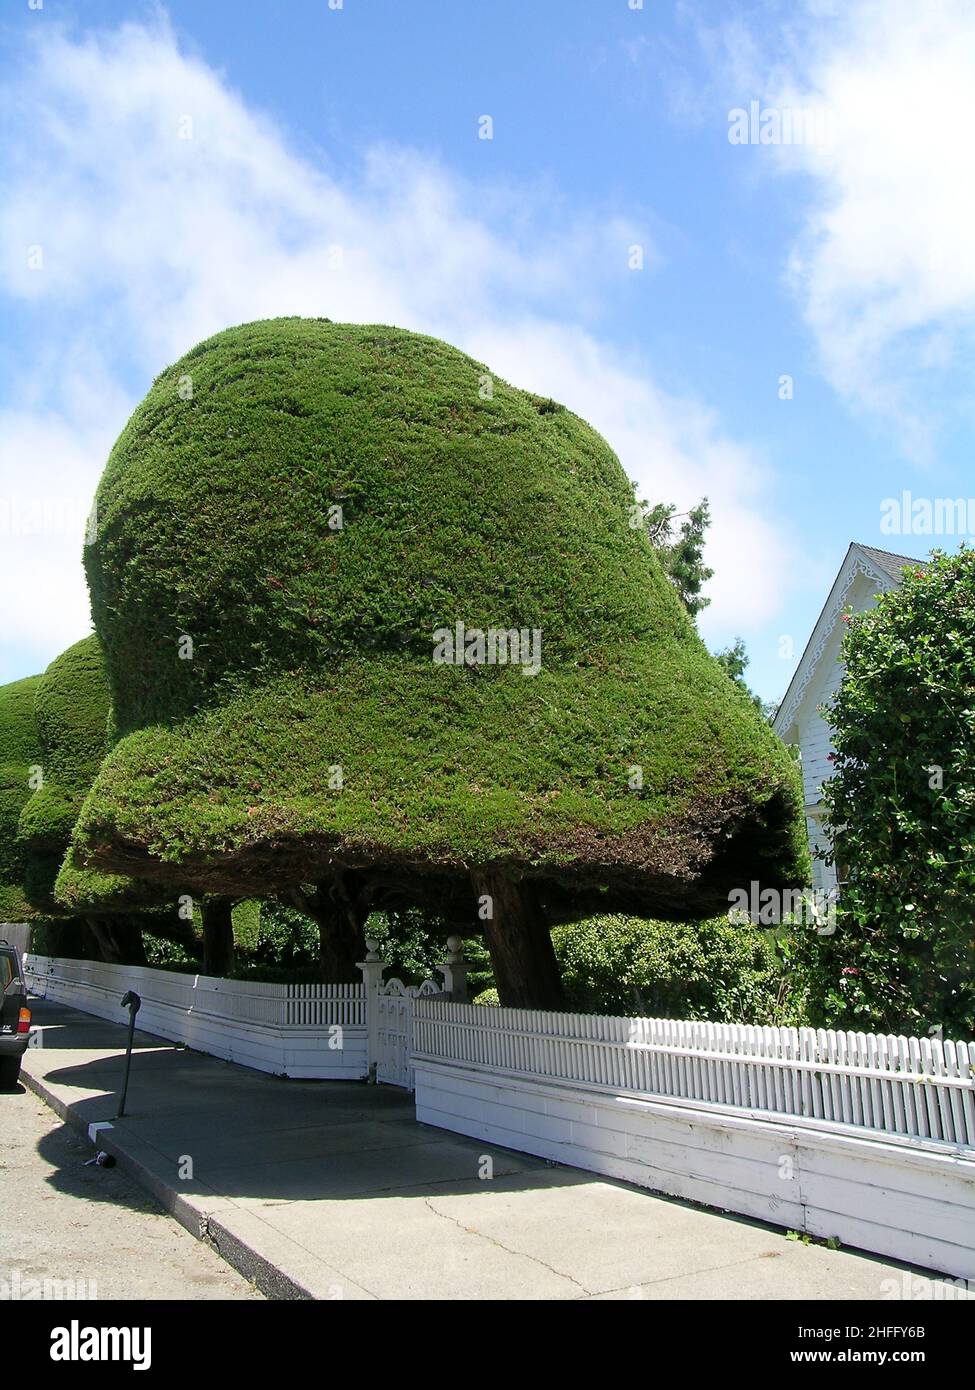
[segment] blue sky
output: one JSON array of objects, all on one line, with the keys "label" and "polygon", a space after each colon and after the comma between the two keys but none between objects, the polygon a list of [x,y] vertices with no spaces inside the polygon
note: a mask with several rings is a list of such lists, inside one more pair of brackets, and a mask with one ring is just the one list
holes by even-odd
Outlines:
[{"label": "blue sky", "polygon": [[[767,700],[781,696],[850,539],[922,556],[935,538],[881,532],[881,501],[909,489],[916,497],[973,496],[971,385],[975,275],[970,136],[975,120],[975,5],[969,0],[776,0],[700,5],[659,0],[504,0],[468,5],[435,0],[297,0],[253,6],[210,0],[144,6],[113,0],[9,0],[0,23],[0,557],[0,682],[37,670],[89,628],[80,559],[83,513],[112,442],[155,374],[203,336],[229,323],[283,312],[398,323],[453,340],[515,383],[560,398],[603,430],[644,497],[688,507],[707,493],[715,516],[708,558],[716,572],[700,627],[712,648],[743,635],[752,658],[749,679]],[[760,110],[825,112],[827,136],[791,143],[731,144],[728,113],[757,101]],[[493,118],[493,139],[477,138],[481,116]],[[631,247],[643,247],[643,270],[630,269]]]}]

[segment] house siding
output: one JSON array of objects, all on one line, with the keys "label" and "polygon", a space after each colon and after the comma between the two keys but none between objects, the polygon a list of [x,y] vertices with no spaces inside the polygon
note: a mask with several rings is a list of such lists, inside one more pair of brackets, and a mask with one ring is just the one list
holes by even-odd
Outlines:
[{"label": "house siding", "polygon": [[[822,787],[834,773],[830,756],[833,751],[832,731],[821,710],[837,692],[844,676],[844,668],[840,656],[845,626],[839,618],[820,656],[810,684],[786,740],[798,743],[801,755],[805,810],[808,839],[813,860],[813,887],[823,891],[830,891],[837,885],[834,867],[823,862],[821,855],[829,849],[830,842],[822,823],[823,812]],[[892,581],[885,577],[860,574],[849,589],[843,605],[858,613],[876,606],[878,593],[892,587]]]}]

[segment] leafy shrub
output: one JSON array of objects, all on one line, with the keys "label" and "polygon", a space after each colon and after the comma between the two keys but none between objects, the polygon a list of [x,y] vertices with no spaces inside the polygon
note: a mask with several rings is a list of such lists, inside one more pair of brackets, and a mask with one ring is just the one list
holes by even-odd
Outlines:
[{"label": "leafy shrub", "polygon": [[190,954],[184,945],[169,939],[155,935],[148,931],[143,931],[142,938],[146,956],[147,964],[153,967],[195,973],[200,970],[200,958],[198,954]]},{"label": "leafy shrub", "polygon": [[787,1022],[783,977],[775,946],[769,934],[753,927],[733,925],[723,918],[694,922],[662,922],[626,916],[603,916],[554,928],[553,940],[569,1008],[580,1012],[632,1016],[668,1017],[726,1022],[767,1024]]},{"label": "leafy shrub", "polygon": [[[442,978],[437,968],[447,958],[446,940],[455,930],[446,921],[420,909],[407,909],[401,911],[374,913],[368,919],[365,935],[378,941],[378,954],[390,967],[389,975],[398,976],[408,983],[418,983],[429,977],[439,982]],[[494,983],[489,956],[481,937],[465,937],[462,952],[469,965],[468,980],[468,997]]]},{"label": "leafy shrub", "polygon": [[[319,935],[317,925],[303,913],[279,903],[268,901],[260,904],[258,937],[250,964],[282,969],[286,972],[311,968],[318,969],[319,951]],[[246,968],[243,961],[240,969]]]},{"label": "leafy shrub", "polygon": [[260,939],[261,916],[261,904],[252,898],[235,903],[232,910],[232,921],[235,947],[248,952],[254,952]]},{"label": "leafy shrub", "polygon": [[952,557],[935,554],[929,566],[905,569],[901,588],[882,594],[875,608],[851,618],[843,646],[845,677],[827,713],[834,730],[834,774],[823,790],[831,825],[840,828],[839,843],[847,868],[833,936],[799,933],[789,948],[808,991],[814,1024],[886,1032],[923,1033],[939,1025],[948,1037],[975,1037],[975,562],[975,551],[964,549]]}]

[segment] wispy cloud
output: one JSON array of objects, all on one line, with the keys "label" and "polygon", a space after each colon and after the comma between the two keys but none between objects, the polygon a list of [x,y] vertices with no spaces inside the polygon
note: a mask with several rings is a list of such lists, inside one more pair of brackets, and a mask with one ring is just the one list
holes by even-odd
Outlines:
[{"label": "wispy cloud", "polygon": [[719,77],[711,90],[744,107],[751,98],[779,111],[828,113],[831,138],[748,150],[776,174],[801,175],[804,182],[794,184],[802,231],[782,259],[815,340],[824,372],[845,400],[881,419],[908,452],[922,459],[931,449],[938,418],[952,415],[954,393],[975,363],[975,181],[971,176],[972,131],[975,127],[975,4],[970,0],[810,0],[776,12],[776,24],[700,25],[701,39]]}]

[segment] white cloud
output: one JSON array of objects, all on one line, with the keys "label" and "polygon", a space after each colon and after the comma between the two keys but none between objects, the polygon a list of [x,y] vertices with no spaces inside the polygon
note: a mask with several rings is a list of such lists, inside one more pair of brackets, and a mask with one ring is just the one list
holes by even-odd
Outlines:
[{"label": "white cloud", "polygon": [[[69,355],[40,351],[18,382],[17,399],[0,408],[0,628],[5,644],[29,654],[33,671],[90,630],[88,597],[81,566],[88,514],[104,461],[122,424],[136,404],[107,373],[97,354],[79,346]],[[44,394],[43,379],[56,369],[59,375],[59,405],[45,409],[37,399]]]},{"label": "white cloud", "polygon": [[[931,451],[936,413],[952,407],[950,371],[968,376],[975,357],[975,181],[971,174],[972,133],[975,129],[975,2],[964,0],[808,0],[770,35],[768,25],[742,36],[740,25],[724,37],[725,82],[735,82],[738,106],[755,97],[774,108],[828,111],[834,136],[827,141],[734,152],[767,157],[779,172],[803,174],[811,182],[800,200],[805,228],[788,258],[788,272],[800,297],[828,379],[845,398],[885,419],[904,447],[919,457]],[[714,52],[713,33],[705,45]]]},{"label": "white cloud", "polygon": [[[552,191],[468,185],[414,150],[376,148],[367,152],[355,177],[335,174],[326,155],[300,157],[272,124],[252,111],[199,59],[185,55],[164,23],[150,28],[134,25],[78,42],[49,31],[0,100],[32,134],[0,149],[0,289],[35,317],[38,334],[56,326],[56,341],[34,351],[1,425],[6,443],[0,462],[0,496],[22,491],[25,480],[45,497],[93,490],[112,439],[152,376],[197,341],[231,323],[280,314],[326,315],[336,320],[388,322],[438,335],[479,356],[509,380],[556,397],[601,428],[646,497],[687,507],[709,494],[714,520],[708,559],[717,571],[706,628],[718,641],[753,629],[780,604],[784,551],[766,514],[764,470],[746,448],[729,440],[704,404],[663,393],[642,365],[602,342],[591,324],[606,302],[625,291],[627,247],[640,240],[654,265],[653,241],[640,228],[612,215],[570,221],[551,214]],[[51,653],[83,631],[86,605],[76,536],[48,536],[41,547],[20,541],[2,553],[5,630],[48,641]],[[28,269],[27,247],[43,247],[44,270]]]}]

